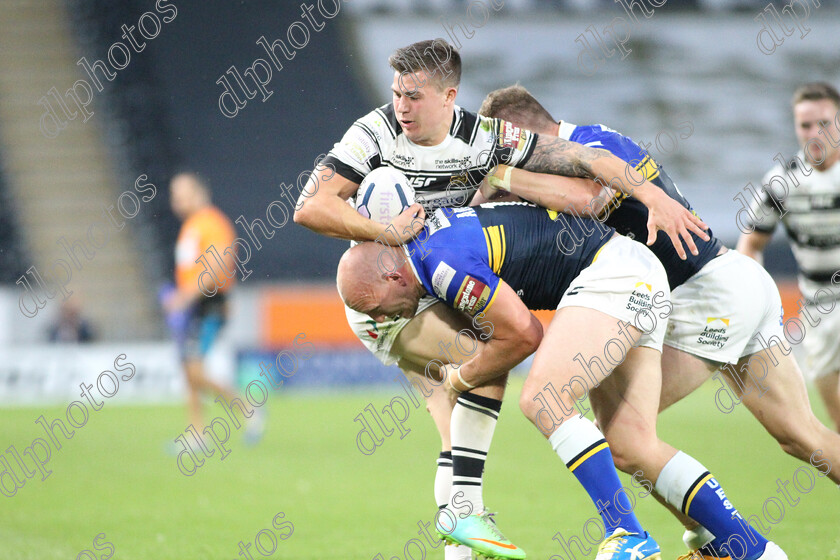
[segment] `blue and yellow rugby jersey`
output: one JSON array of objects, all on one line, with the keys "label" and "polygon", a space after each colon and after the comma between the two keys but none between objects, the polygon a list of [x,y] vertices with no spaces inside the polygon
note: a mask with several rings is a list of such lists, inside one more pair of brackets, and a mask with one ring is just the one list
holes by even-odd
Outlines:
[{"label": "blue and yellow rugby jersey", "polygon": [[[631,139],[603,125],[576,126],[562,121],[558,137],[590,147],[604,149],[630,164],[639,172],[686,208],[696,214],[669,176],[665,172],[653,159],[650,154]],[[721,241],[715,238],[710,228],[707,232],[710,237],[710,241],[704,241],[694,234],[692,236],[699,252],[696,257],[686,250],[687,258],[684,262],[676,252],[670,239],[665,232],[659,231],[655,242],[650,248],[664,266],[672,290],[683,283],[716,256],[723,245]],[[637,199],[623,194],[616,194],[611,201],[610,206],[611,212],[605,223],[614,228],[622,235],[628,235],[643,243],[647,240],[648,234],[647,230],[648,208]]]},{"label": "blue and yellow rugby jersey", "polygon": [[[457,309],[473,315],[485,310],[491,304],[501,279],[514,289],[529,309],[555,309],[574,278],[593,261],[599,250],[614,234],[614,229],[600,226],[590,219],[577,219],[526,203],[490,203],[476,207],[439,209],[427,217],[426,230],[407,246],[412,253],[409,258],[415,273],[427,292]],[[560,251],[557,239],[560,234],[571,235],[576,240],[572,251]]]}]

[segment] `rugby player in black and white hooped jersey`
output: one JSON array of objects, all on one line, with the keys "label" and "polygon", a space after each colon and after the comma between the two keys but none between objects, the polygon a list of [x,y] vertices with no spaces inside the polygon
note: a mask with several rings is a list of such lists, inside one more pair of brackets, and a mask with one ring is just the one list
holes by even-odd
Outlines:
[{"label": "rugby player in black and white hooped jersey", "polygon": [[[806,353],[806,375],[813,379],[825,404],[836,430],[840,432],[840,190],[840,93],[828,83],[809,83],[797,88],[792,100],[795,132],[801,148],[797,155],[785,166],[777,165],[765,175],[759,199],[754,202],[746,228],[755,228],[752,232],[742,234],[736,250],[763,263],[763,251],[769,242],[780,220],[786,229],[799,270],[798,282],[804,301],[800,300],[799,309],[803,322],[808,324],[803,343]],[[786,195],[780,192],[778,178],[788,187]]]},{"label": "rugby player in black and white hooped jersey", "polygon": [[[684,243],[694,254],[697,250],[692,234],[708,240],[703,222],[612,154],[552,136],[537,135],[500,120],[480,117],[455,105],[461,74],[460,54],[444,40],[422,41],[396,50],[388,61],[394,70],[392,102],[357,120],[313,173],[302,194],[293,220],[319,233],[348,240],[405,243],[423,229],[424,207],[462,205],[473,196],[481,180],[500,162],[536,172],[583,177],[600,176],[623,193],[634,196],[650,209],[649,230],[653,239],[657,229],[665,230],[681,257],[685,255]],[[440,345],[450,345],[460,330],[471,327],[468,319],[429,298],[421,302],[416,317],[411,320],[396,318],[371,326],[368,316],[348,311],[348,322],[363,342],[385,364],[397,363],[408,376],[424,375],[427,363],[441,358]],[[385,234],[386,227],[361,216],[345,202],[355,194],[366,173],[385,164],[401,170],[413,183],[418,203],[411,206],[391,223],[396,235]],[[499,411],[507,376],[500,377],[491,384],[462,395],[453,407],[441,389],[426,400],[440,432],[445,451],[468,431],[473,416],[486,416],[474,410],[475,404]],[[469,435],[473,452],[486,454],[496,422],[477,434]],[[446,460],[444,455],[435,486],[439,506],[449,503]],[[452,460],[454,476],[459,476],[460,456],[456,452]],[[449,356],[454,361],[469,359],[454,349]],[[473,505],[481,512],[480,492]]]}]

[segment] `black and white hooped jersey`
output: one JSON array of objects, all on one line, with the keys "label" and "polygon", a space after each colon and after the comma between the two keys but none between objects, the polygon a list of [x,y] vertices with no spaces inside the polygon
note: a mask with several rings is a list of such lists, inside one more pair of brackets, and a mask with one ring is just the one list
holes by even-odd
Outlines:
[{"label": "black and white hooped jersey", "polygon": [[[823,173],[805,163],[804,154],[801,150],[786,166],[776,165],[764,177],[762,183],[766,188],[759,189],[759,198],[753,200],[749,222],[759,232],[772,233],[778,224],[782,223],[791,241],[792,249],[799,268],[799,289],[805,297],[812,300],[816,298],[818,290],[828,288],[839,298],[838,284],[840,284],[840,163],[836,163]],[[780,179],[786,183],[787,195],[783,194]],[[828,295],[823,292],[819,296],[824,299]]]},{"label": "black and white hooped jersey", "polygon": [[537,135],[503,120],[477,115],[456,106],[448,136],[437,146],[422,146],[415,144],[405,137],[394,110],[393,103],[389,103],[376,109],[355,122],[328,154],[323,163],[333,165],[337,174],[359,184],[370,171],[382,166],[390,166],[404,173],[415,190],[416,200],[428,211],[441,207],[466,206],[483,179],[497,164],[505,164],[520,168],[526,163],[536,145]]}]

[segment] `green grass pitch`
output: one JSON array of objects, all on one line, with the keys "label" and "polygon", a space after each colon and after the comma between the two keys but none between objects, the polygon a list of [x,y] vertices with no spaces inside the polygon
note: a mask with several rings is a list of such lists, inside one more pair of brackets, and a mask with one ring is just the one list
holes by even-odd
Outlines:
[{"label": "green grass pitch", "polygon": [[[273,558],[370,560],[381,552],[383,560],[403,559],[407,540],[418,537],[418,521],[430,521],[435,511],[432,486],[439,445],[435,429],[424,408],[412,410],[404,440],[395,432],[371,457],[359,453],[354,442],[360,426],[352,420],[371,401],[379,410],[401,389],[337,394],[285,393],[268,401],[269,422],[265,439],[255,448],[241,443],[242,430],[233,434],[231,454],[222,462],[217,451],[191,478],[180,473],[164,445],[187,427],[182,406],[105,406],[54,453],[47,467],[54,472],[43,482],[38,474],[12,497],[0,496],[0,558],[5,560],[100,559],[111,554],[105,542],[114,546],[113,558],[120,560],[240,559],[239,542],[252,543],[264,528],[281,535],[271,522],[280,511],[295,527],[290,538],[278,542]],[[485,473],[486,502],[496,512],[500,528],[535,560],[568,558],[552,538],[559,530],[564,536],[581,535],[584,522],[596,514],[588,498],[534,428],[518,413],[517,398],[521,381],[515,379],[510,386]],[[745,409],[726,416],[715,409],[711,385],[705,387],[660,417],[661,437],[698,458],[717,476],[742,514],[763,516],[762,506],[769,497],[778,497],[776,479],[789,480],[801,463],[785,455]],[[785,505],[784,518],[767,535],[786,549],[791,559],[840,559],[840,490],[825,478],[819,478],[812,492],[802,495],[790,487],[797,506]],[[13,444],[20,451],[44,432],[33,422],[42,412],[49,419],[63,416],[64,407],[2,409],[0,416],[3,449]],[[663,548],[663,558],[675,558],[684,552],[681,527],[651,498],[639,500],[635,511]],[[427,550],[426,558],[443,558],[442,547]],[[262,545],[270,548],[270,538],[263,532]],[[412,547],[414,560],[422,558],[418,548]],[[252,546],[252,558],[265,558]],[[641,492],[623,477],[626,487]],[[223,413],[214,407],[211,417]]]}]

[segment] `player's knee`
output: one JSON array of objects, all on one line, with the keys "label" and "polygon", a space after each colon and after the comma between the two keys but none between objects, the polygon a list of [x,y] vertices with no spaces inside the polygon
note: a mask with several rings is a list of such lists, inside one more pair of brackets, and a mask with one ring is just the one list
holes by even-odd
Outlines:
[{"label": "player's knee", "polygon": [[790,437],[784,436],[782,437],[776,437],[777,441],[784,452],[794,457],[801,459],[807,459],[808,455],[807,451],[795,437]]},{"label": "player's knee", "polygon": [[520,409],[525,416],[531,419],[537,406],[535,399],[536,394],[532,391],[528,389],[527,384],[522,390],[520,394],[519,405]]},{"label": "player's knee", "polygon": [[186,365],[185,370],[186,380],[189,386],[193,388],[200,388],[202,381],[202,373],[200,368],[193,365]]},{"label": "player's knee", "polygon": [[615,442],[610,442],[610,448],[615,466],[619,470],[626,473],[632,473],[644,468],[640,464],[641,458],[634,447],[626,445],[620,440]]},{"label": "player's knee", "polygon": [[629,474],[641,470],[647,472],[651,467],[651,458],[658,455],[662,442],[657,439],[655,433],[645,433],[636,429],[633,433],[626,433],[622,434],[612,433],[608,440],[614,463],[617,469]]},{"label": "player's knee", "polygon": [[799,423],[792,420],[785,420],[781,427],[773,430],[772,434],[783,451],[788,454],[801,460],[807,461],[812,449],[819,447],[818,436],[824,428],[816,418],[811,415],[807,422]]},{"label": "player's knee", "polygon": [[549,437],[561,424],[563,420],[558,417],[557,413],[549,408],[546,408],[544,402],[539,399],[540,395],[538,394],[528,398],[524,394],[520,399],[519,405],[521,410],[528,420],[536,426],[545,437]]}]

